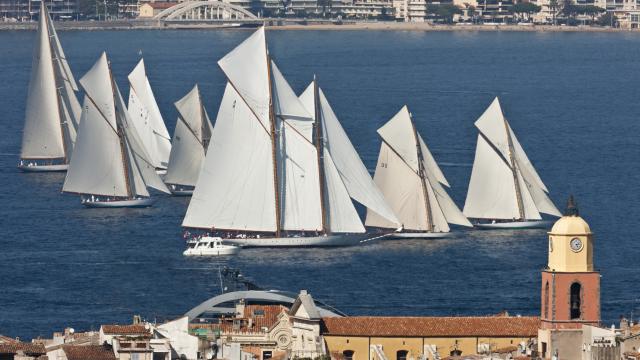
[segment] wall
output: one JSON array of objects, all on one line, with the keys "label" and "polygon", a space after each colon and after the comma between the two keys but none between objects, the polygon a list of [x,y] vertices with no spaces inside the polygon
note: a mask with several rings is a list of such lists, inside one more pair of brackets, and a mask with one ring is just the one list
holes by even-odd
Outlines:
[{"label": "wall", "polygon": [[350,350],[354,351],[354,360],[369,360],[369,345],[382,345],[382,348],[388,360],[396,360],[396,353],[400,350],[410,351],[407,358],[417,360],[424,352],[424,347],[431,345],[435,346],[439,355],[443,358],[449,356],[451,351],[455,349],[461,350],[463,355],[476,354],[478,345],[483,343],[490,344],[492,349],[496,349],[514,345],[515,347],[522,342],[528,342],[531,338],[523,337],[432,337],[427,338],[417,337],[360,337],[338,336],[325,335],[324,339],[327,346],[328,352],[333,358],[337,358],[346,350]]}]

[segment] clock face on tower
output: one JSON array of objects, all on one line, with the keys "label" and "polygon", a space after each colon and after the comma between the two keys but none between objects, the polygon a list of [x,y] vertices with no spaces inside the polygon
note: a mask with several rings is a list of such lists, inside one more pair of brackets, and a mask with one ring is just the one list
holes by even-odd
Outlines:
[{"label": "clock face on tower", "polygon": [[581,251],[583,246],[582,243],[582,241],[578,238],[573,238],[570,242],[570,247],[572,251],[577,252]]}]

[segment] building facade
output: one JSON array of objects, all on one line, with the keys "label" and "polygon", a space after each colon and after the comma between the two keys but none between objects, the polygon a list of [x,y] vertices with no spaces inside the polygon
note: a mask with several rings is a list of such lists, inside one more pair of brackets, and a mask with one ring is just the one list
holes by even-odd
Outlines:
[{"label": "building facade", "polygon": [[[41,0],[0,0],[0,20],[6,21],[11,19],[21,21],[37,20],[39,17]],[[57,20],[65,20],[76,19],[79,13],[79,0],[44,0],[47,6],[52,19]]]}]

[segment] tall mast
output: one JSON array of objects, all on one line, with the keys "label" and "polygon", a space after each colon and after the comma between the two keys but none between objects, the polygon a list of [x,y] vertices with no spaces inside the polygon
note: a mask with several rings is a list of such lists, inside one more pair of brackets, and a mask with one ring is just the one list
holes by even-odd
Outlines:
[{"label": "tall mast", "polygon": [[[115,97],[116,85],[111,72],[110,62],[108,62],[108,67],[110,79],[111,80],[112,96],[115,112],[116,120],[116,124],[117,134],[119,138],[121,154],[123,165],[123,170],[127,191],[128,198],[133,198],[132,193],[131,184],[129,176],[129,170],[130,166],[129,161],[127,154],[126,145],[124,139],[124,130],[121,121],[118,121],[119,114],[118,113],[118,103]],[[124,109],[120,109],[120,111],[127,111]]]},{"label": "tall mast", "polygon": [[322,112],[321,114],[319,90],[317,79],[314,74],[314,102],[315,120],[314,124],[315,130],[315,144],[317,152],[317,158],[320,199],[322,226],[322,232],[326,233],[327,231],[325,201],[324,181],[325,181],[324,173],[323,150]]},{"label": "tall mast", "polygon": [[51,55],[50,60],[54,77],[54,82],[56,90],[56,102],[58,111],[59,123],[61,133],[64,155],[64,163],[67,164],[69,163],[67,144],[65,140],[65,133],[63,123],[65,117],[63,116],[62,109],[60,88],[58,82],[58,76],[56,76],[56,67],[54,61],[54,50],[51,44],[51,40],[52,36],[49,31],[49,20],[48,11],[46,5],[42,1],[40,15],[43,19],[45,29],[47,36],[47,46],[49,47],[49,51]]},{"label": "tall mast", "polygon": [[276,237],[280,237],[281,229],[281,221],[280,198],[278,171],[276,156],[276,148],[277,144],[275,120],[275,114],[273,106],[271,64],[270,57],[267,50],[266,56],[269,91],[269,108],[270,128],[272,148],[273,173],[274,185],[275,204],[276,226]]},{"label": "tall mast", "polygon": [[517,202],[520,220],[524,220],[525,216],[521,190],[517,173],[516,164],[514,153],[513,141],[511,137],[511,132],[507,120],[503,117],[504,124],[508,142],[508,153],[513,176]]},{"label": "tall mast", "polygon": [[424,199],[426,212],[427,228],[428,232],[433,232],[434,230],[433,218],[430,200],[428,190],[426,186],[425,179],[426,176],[424,167],[422,150],[416,129],[415,124],[410,113],[410,119],[412,127],[417,150],[418,160],[418,174],[420,178]]}]

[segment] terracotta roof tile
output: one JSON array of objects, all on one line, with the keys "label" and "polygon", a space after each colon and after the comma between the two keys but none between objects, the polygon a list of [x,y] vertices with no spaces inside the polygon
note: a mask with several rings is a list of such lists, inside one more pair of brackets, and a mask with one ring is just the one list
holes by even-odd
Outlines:
[{"label": "terracotta roof tile", "polygon": [[102,345],[80,345],[76,346],[72,345],[68,345],[66,346],[62,346],[68,360],[116,360],[116,358],[111,347]]},{"label": "terracotta roof tile", "polygon": [[150,331],[146,329],[144,325],[140,324],[136,324],[134,325],[102,325],[102,330],[104,334],[113,335],[146,335],[150,333]]},{"label": "terracotta roof tile", "polygon": [[[242,317],[238,318],[228,317],[221,320],[221,323],[213,324],[190,324],[190,329],[201,329],[220,330],[223,334],[244,333],[263,333],[263,328],[271,329],[278,321],[278,316],[283,312],[287,312],[288,308],[281,305],[246,305]],[[233,321],[234,319],[241,321],[241,326],[234,330]],[[249,319],[252,319],[252,326],[248,327]]]},{"label": "terracotta roof tile", "polygon": [[6,336],[0,335],[0,344],[7,343],[14,343],[19,341],[17,340]]},{"label": "terracotta roof tile", "polygon": [[0,344],[0,354],[15,354],[19,351],[23,351],[25,354],[32,355],[42,355],[47,353],[43,344],[28,343],[20,342],[12,342],[8,343]]},{"label": "terracotta roof tile", "polygon": [[539,317],[331,317],[322,319],[322,331],[324,335],[375,336],[397,336],[420,337],[447,336],[493,336],[508,337],[512,336],[523,337],[536,337],[540,322]]}]

